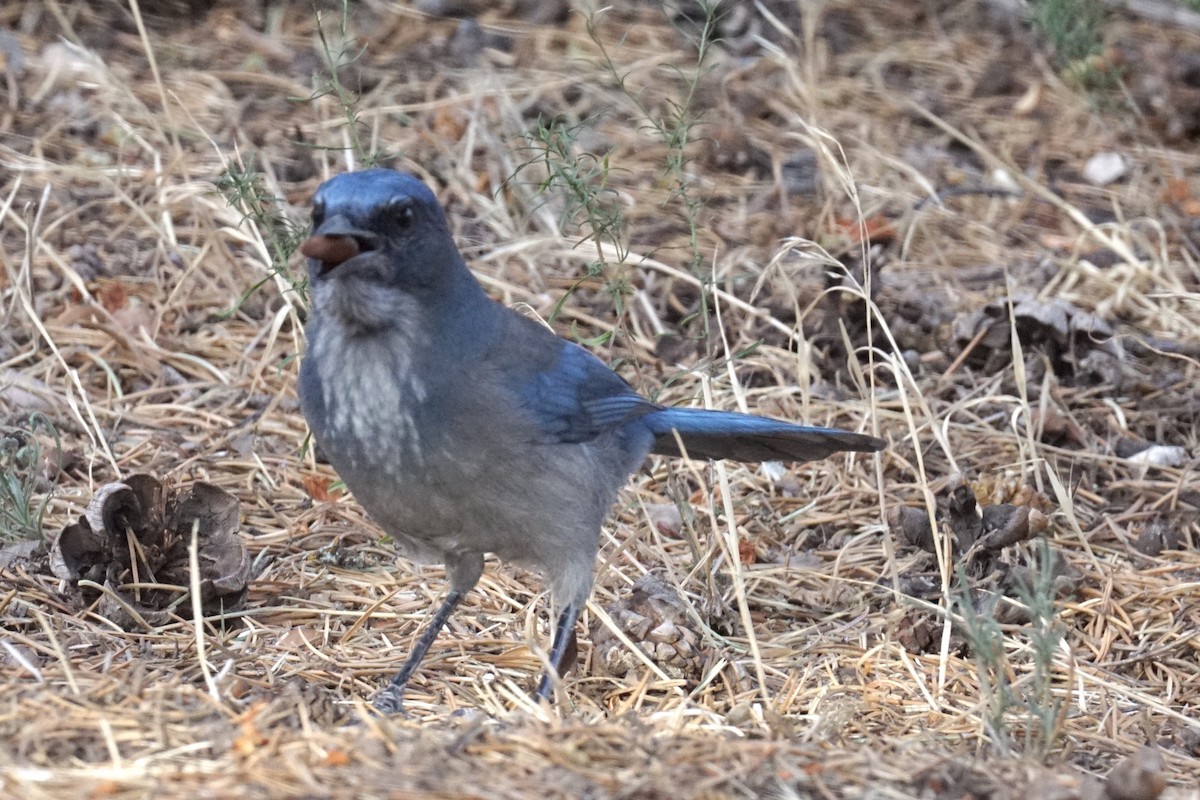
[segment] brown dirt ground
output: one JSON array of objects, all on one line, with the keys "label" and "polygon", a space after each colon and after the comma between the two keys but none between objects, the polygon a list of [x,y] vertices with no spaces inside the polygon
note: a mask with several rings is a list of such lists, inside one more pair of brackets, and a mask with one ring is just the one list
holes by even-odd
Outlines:
[{"label": "brown dirt ground", "polygon": [[[1092,93],[1072,81],[1002,2],[731,3],[716,45],[698,70],[693,23],[652,3],[629,3],[592,17],[554,2],[424,3],[442,17],[381,0],[352,4],[340,81],[353,98],[354,127],[334,95],[310,3],[141,2],[119,3],[28,0],[0,7],[0,259],[0,426],[12,431],[35,409],[53,420],[63,440],[64,466],[44,471],[48,535],[75,520],[101,484],[135,473],[218,485],[237,497],[253,576],[241,609],[196,631],[188,618],[127,633],[101,617],[37,558],[5,564],[0,585],[0,794],[6,797],[1149,797],[1200,798],[1200,535],[1194,479],[1200,334],[1200,36],[1184,29],[1115,16],[1093,69],[1119,68],[1123,83]],[[295,392],[304,300],[271,264],[286,226],[245,219],[217,188],[230,164],[257,171],[276,211],[301,224],[314,186],[354,162],[353,146],[425,176],[441,196],[465,255],[495,298],[549,318],[564,335],[598,340],[597,351],[665,403],[703,403],[873,431],[890,441],[887,452],[786,469],[655,461],[635,477],[604,534],[597,591],[580,633],[582,662],[552,711],[529,703],[547,616],[539,578],[494,562],[410,687],[408,719],[371,719],[364,703],[400,662],[442,584],[440,569],[399,562],[352,501],[330,492],[331,471],[308,454]],[[583,172],[607,163],[599,207],[622,213],[621,246],[591,242],[561,187],[538,193],[546,168],[523,135],[541,118],[578,126],[568,151]],[[632,583],[649,572],[681,587],[664,616],[688,632],[683,644],[641,660],[613,637],[609,619],[629,617]],[[1049,619],[988,604],[1030,574],[1051,575],[1057,600]],[[1001,546],[968,548],[977,499],[1013,536]],[[696,119],[681,150],[654,128],[684,106]],[[1105,152],[1125,159],[1119,179],[1097,187],[1084,165]],[[329,48],[342,48],[336,4],[320,3]],[[1036,538],[1049,543],[1060,565],[1038,571]],[[971,607],[991,626],[971,637]],[[1089,782],[1115,770],[1105,796]]]}]

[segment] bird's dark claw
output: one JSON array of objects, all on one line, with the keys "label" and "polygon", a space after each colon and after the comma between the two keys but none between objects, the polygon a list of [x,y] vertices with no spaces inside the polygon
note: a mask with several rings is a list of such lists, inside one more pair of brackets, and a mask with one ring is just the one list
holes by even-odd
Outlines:
[{"label": "bird's dark claw", "polygon": [[372,699],[372,708],[382,716],[392,716],[404,714],[403,699],[404,686],[391,682]]}]

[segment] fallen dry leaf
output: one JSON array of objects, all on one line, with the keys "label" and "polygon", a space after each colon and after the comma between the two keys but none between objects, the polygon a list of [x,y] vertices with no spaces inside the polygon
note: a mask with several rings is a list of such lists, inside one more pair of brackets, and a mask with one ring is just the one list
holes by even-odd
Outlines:
[{"label": "fallen dry leaf", "polygon": [[332,488],[334,479],[326,475],[312,473],[308,473],[301,476],[301,481],[307,494],[314,500],[318,502],[329,502],[334,501],[346,494],[345,488]]}]

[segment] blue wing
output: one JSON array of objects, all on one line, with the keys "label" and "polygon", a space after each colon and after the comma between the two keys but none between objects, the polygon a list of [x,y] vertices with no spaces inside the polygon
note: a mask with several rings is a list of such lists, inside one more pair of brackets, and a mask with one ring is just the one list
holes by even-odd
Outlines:
[{"label": "blue wing", "polygon": [[518,391],[524,406],[535,418],[547,441],[559,443],[575,443],[589,441],[606,432],[621,428],[632,420],[658,410],[660,406],[638,395],[628,383],[597,358],[575,344],[559,339],[557,348],[543,364],[524,380]]}]

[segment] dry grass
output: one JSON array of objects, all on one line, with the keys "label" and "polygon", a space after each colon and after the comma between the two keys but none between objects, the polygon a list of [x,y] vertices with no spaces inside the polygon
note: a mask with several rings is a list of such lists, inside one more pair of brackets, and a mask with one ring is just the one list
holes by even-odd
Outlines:
[{"label": "dry grass", "polygon": [[[1158,745],[1172,797],[1196,797],[1200,760],[1200,560],[1192,466],[1145,468],[1117,454],[1120,437],[1196,449],[1200,295],[1195,211],[1178,187],[1200,196],[1200,155],[1123,109],[1096,111],[982,6],[833,2],[804,25],[786,3],[746,14],[759,38],[732,23],[700,73],[684,36],[650,3],[599,15],[593,35],[578,11],[559,24],[533,25],[512,8],[481,15],[482,47],[469,27],[380,1],[355,4],[349,49],[362,55],[343,70],[364,151],[384,150],[437,187],[464,252],[495,298],[549,318],[567,335],[610,337],[598,351],[663,402],[709,404],[880,432],[891,444],[881,459],[840,458],[774,475],[754,467],[656,462],[635,477],[602,541],[602,570],[581,640],[582,664],[552,712],[529,703],[547,628],[539,578],[493,562],[409,688],[407,720],[372,720],[363,703],[397,666],[442,588],[441,569],[398,563],[352,501],[313,501],[333,475],[304,452],[305,428],[294,394],[304,306],[287,274],[272,274],[273,234],[232,209],[216,184],[230,163],[251,167],[297,222],[317,182],[351,165],[345,109],[323,89],[329,76],[307,4],[271,4],[264,18],[231,3],[192,18],[143,0],[144,27],[125,5],[61,1],[8,3],[0,19],[23,53],[23,72],[6,46],[8,79],[0,115],[0,315],[0,422],[10,429],[36,408],[56,421],[67,450],[45,529],[73,520],[100,484],[136,472],[212,482],[237,495],[256,574],[237,623],[205,628],[203,669],[191,621],[130,634],[70,605],[59,581],[35,570],[5,569],[1,593],[0,786],[6,796],[951,797],[1045,797],[1078,769],[1100,775],[1147,742]],[[933,562],[893,541],[884,512],[903,505],[929,509],[956,471],[995,501],[1036,504],[1052,516],[1047,536],[1079,575],[1076,589],[1056,609],[1064,640],[1041,665],[1062,711],[1047,742],[1030,716],[1009,712],[1003,738],[988,724],[979,663],[949,624],[939,592],[925,605],[897,592],[918,571],[945,590],[962,556],[940,548]],[[702,640],[698,667],[678,677],[653,662],[618,680],[589,667],[593,635],[639,577],[651,570],[676,585]],[[525,138],[539,116],[584,122],[573,152],[611,153],[608,185],[625,221],[626,259],[558,225],[568,199],[538,194]],[[1116,327],[1125,355],[1102,370],[1025,339],[1022,350],[953,328],[1008,287],[1094,311]],[[707,203],[690,219],[664,166],[672,155],[633,101],[664,120],[698,73],[686,190]],[[1031,695],[1036,665],[1028,625],[1007,623],[997,647],[999,680]],[[1100,190],[1078,177],[1086,158],[1110,149],[1130,160],[1127,178]],[[1196,47],[1197,40],[1122,21],[1113,38]],[[1180,549],[1144,556],[1132,543],[1152,523],[1169,527]],[[679,536],[660,531],[653,511],[676,501],[690,510]],[[930,625],[931,645],[905,650],[914,619]],[[1014,190],[1009,194],[930,195],[972,185]],[[994,72],[1012,74],[1006,90],[980,88]],[[859,244],[859,223],[884,243],[871,251]],[[1028,543],[1008,553],[1004,567],[1031,559]],[[830,277],[828,252],[857,278]],[[694,317],[702,284],[715,313]],[[863,282],[875,300],[868,320],[860,303]]]}]

